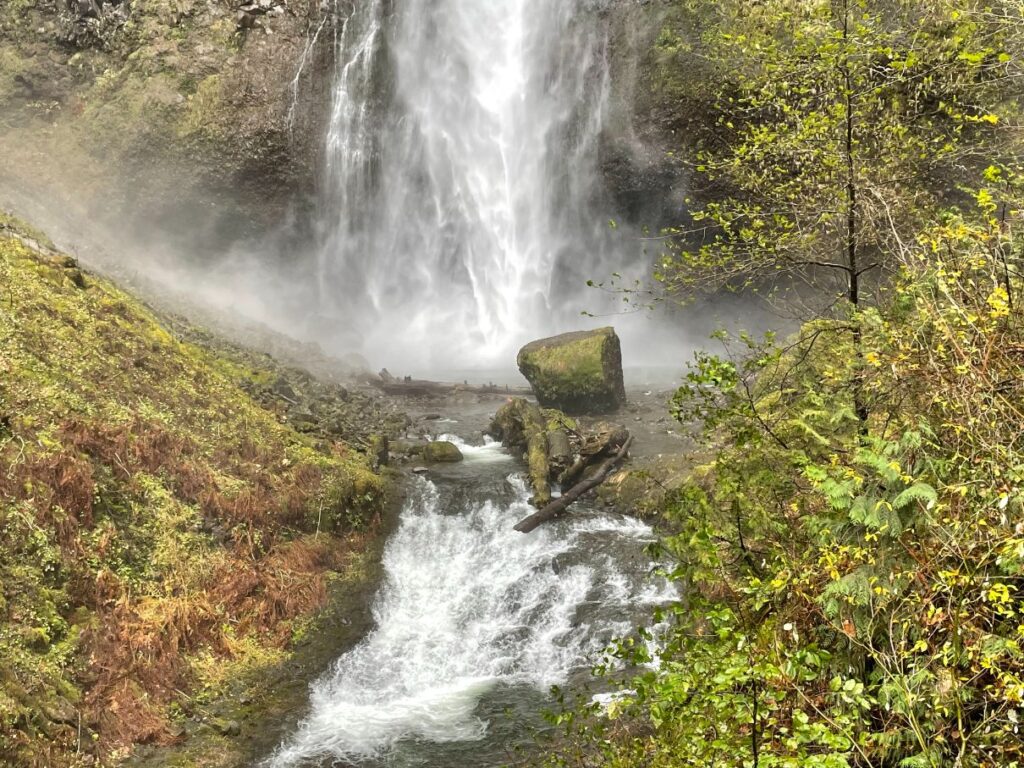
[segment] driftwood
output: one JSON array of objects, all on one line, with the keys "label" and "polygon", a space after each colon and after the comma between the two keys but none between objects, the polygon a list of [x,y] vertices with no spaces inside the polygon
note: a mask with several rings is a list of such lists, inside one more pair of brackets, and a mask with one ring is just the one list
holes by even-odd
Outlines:
[{"label": "driftwood", "polygon": [[586,437],[575,461],[559,475],[558,481],[562,487],[571,487],[582,477],[585,471],[603,456],[612,456],[630,436],[629,431],[619,425],[605,424],[599,433]]},{"label": "driftwood", "polygon": [[386,379],[382,377],[376,384],[387,395],[416,397],[425,396],[441,397],[457,393],[484,394],[519,395],[528,394],[530,390],[519,387],[500,386],[495,384],[491,384],[480,386],[472,386],[465,383],[453,383],[414,379]]},{"label": "driftwood", "polygon": [[575,501],[581,496],[604,482],[618,463],[625,457],[633,441],[633,437],[629,436],[618,450],[616,454],[601,464],[595,473],[588,478],[578,483],[560,497],[550,502],[536,512],[521,520],[514,526],[514,530],[523,533],[529,533],[543,523],[561,514]]}]

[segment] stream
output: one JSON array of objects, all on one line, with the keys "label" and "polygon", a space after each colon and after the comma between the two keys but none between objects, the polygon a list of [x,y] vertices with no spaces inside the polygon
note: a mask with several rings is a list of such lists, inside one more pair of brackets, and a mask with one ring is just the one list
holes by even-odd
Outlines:
[{"label": "stream", "polygon": [[384,551],[385,577],[374,602],[375,629],[311,685],[308,715],[262,765],[266,768],[303,768],[315,766],[489,766],[507,764],[517,748],[529,749],[543,709],[552,706],[550,686],[590,683],[590,665],[607,642],[649,619],[652,606],[675,599],[674,586],[655,576],[644,546],[654,538],[651,529],[636,520],[578,504],[572,513],[526,536],[512,531],[513,524],[531,511],[519,461],[494,442],[471,443],[449,434],[466,456],[462,463],[432,467],[428,475],[412,478],[400,520]]}]

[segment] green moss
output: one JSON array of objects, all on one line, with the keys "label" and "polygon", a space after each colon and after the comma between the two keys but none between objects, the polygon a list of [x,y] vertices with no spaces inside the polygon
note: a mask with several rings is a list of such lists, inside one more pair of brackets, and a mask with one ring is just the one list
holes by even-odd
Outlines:
[{"label": "green moss", "polygon": [[194,93],[188,97],[186,109],[180,120],[178,129],[179,135],[184,136],[195,134],[204,134],[214,137],[220,136],[218,114],[222,107],[222,78],[218,75],[210,75],[198,83]]},{"label": "green moss", "polygon": [[422,447],[420,454],[425,461],[432,462],[458,462],[463,460],[463,455],[457,446],[449,441],[437,440],[429,443]]},{"label": "green moss", "polygon": [[542,506],[551,500],[549,483],[550,471],[547,431],[544,417],[539,407],[521,398],[514,398],[500,408],[487,431],[497,437],[507,446],[525,451],[531,485],[534,491],[533,502],[536,506]]},{"label": "green moss", "polygon": [[[71,766],[80,734],[62,713],[71,701],[82,720],[82,739],[104,758],[123,753],[135,738],[162,739],[181,698],[198,679],[206,691],[217,687],[212,671],[230,657],[233,670],[255,671],[277,662],[285,652],[292,623],[318,608],[323,572],[342,567],[344,552],[380,514],[385,502],[384,484],[363,455],[344,445],[300,436],[239,386],[247,377],[273,380],[270,373],[243,366],[174,337],[144,305],[98,277],[81,275],[73,260],[34,249],[29,243],[53,244],[9,217],[0,217],[0,467],[0,669],[0,764]],[[113,717],[114,704],[128,714]]]},{"label": "green moss", "polygon": [[580,432],[580,427],[578,421],[557,409],[546,408],[542,410],[543,417],[546,423],[546,428],[549,433],[560,429],[576,432]]},{"label": "green moss", "polygon": [[618,338],[611,327],[588,332],[572,333],[533,342],[520,350],[517,361],[520,370],[530,383],[541,405],[559,408],[569,413],[605,412],[615,409],[625,401],[621,369],[621,355]]}]

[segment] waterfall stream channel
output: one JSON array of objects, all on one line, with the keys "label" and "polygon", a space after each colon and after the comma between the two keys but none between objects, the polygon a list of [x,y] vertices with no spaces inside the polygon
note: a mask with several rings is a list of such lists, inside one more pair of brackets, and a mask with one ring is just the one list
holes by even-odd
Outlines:
[{"label": "waterfall stream channel", "polygon": [[297,725],[260,764],[266,768],[296,768],[336,766],[493,766],[513,763],[520,750],[530,751],[544,710],[553,707],[552,685],[579,691],[593,682],[590,667],[610,641],[649,621],[653,607],[676,599],[675,587],[658,575],[645,547],[655,536],[647,524],[584,501],[575,505],[572,512],[526,536],[512,531],[513,524],[531,511],[521,460],[461,420],[445,419],[434,423],[441,437],[457,443],[466,458],[460,463],[431,466],[426,474],[409,477],[404,505],[383,554],[383,578],[373,602],[374,628],[311,684],[306,712]]}]

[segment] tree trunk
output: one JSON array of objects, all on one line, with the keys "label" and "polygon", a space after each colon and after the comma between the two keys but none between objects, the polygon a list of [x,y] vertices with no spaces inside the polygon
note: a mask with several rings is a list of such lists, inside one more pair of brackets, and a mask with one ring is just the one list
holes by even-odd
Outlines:
[{"label": "tree trunk", "polygon": [[529,533],[543,523],[562,514],[569,506],[581,496],[604,482],[614,468],[625,456],[634,438],[630,436],[614,456],[605,461],[591,477],[579,483],[560,497],[552,501],[535,513],[521,520],[514,526],[514,530],[524,533]]}]

